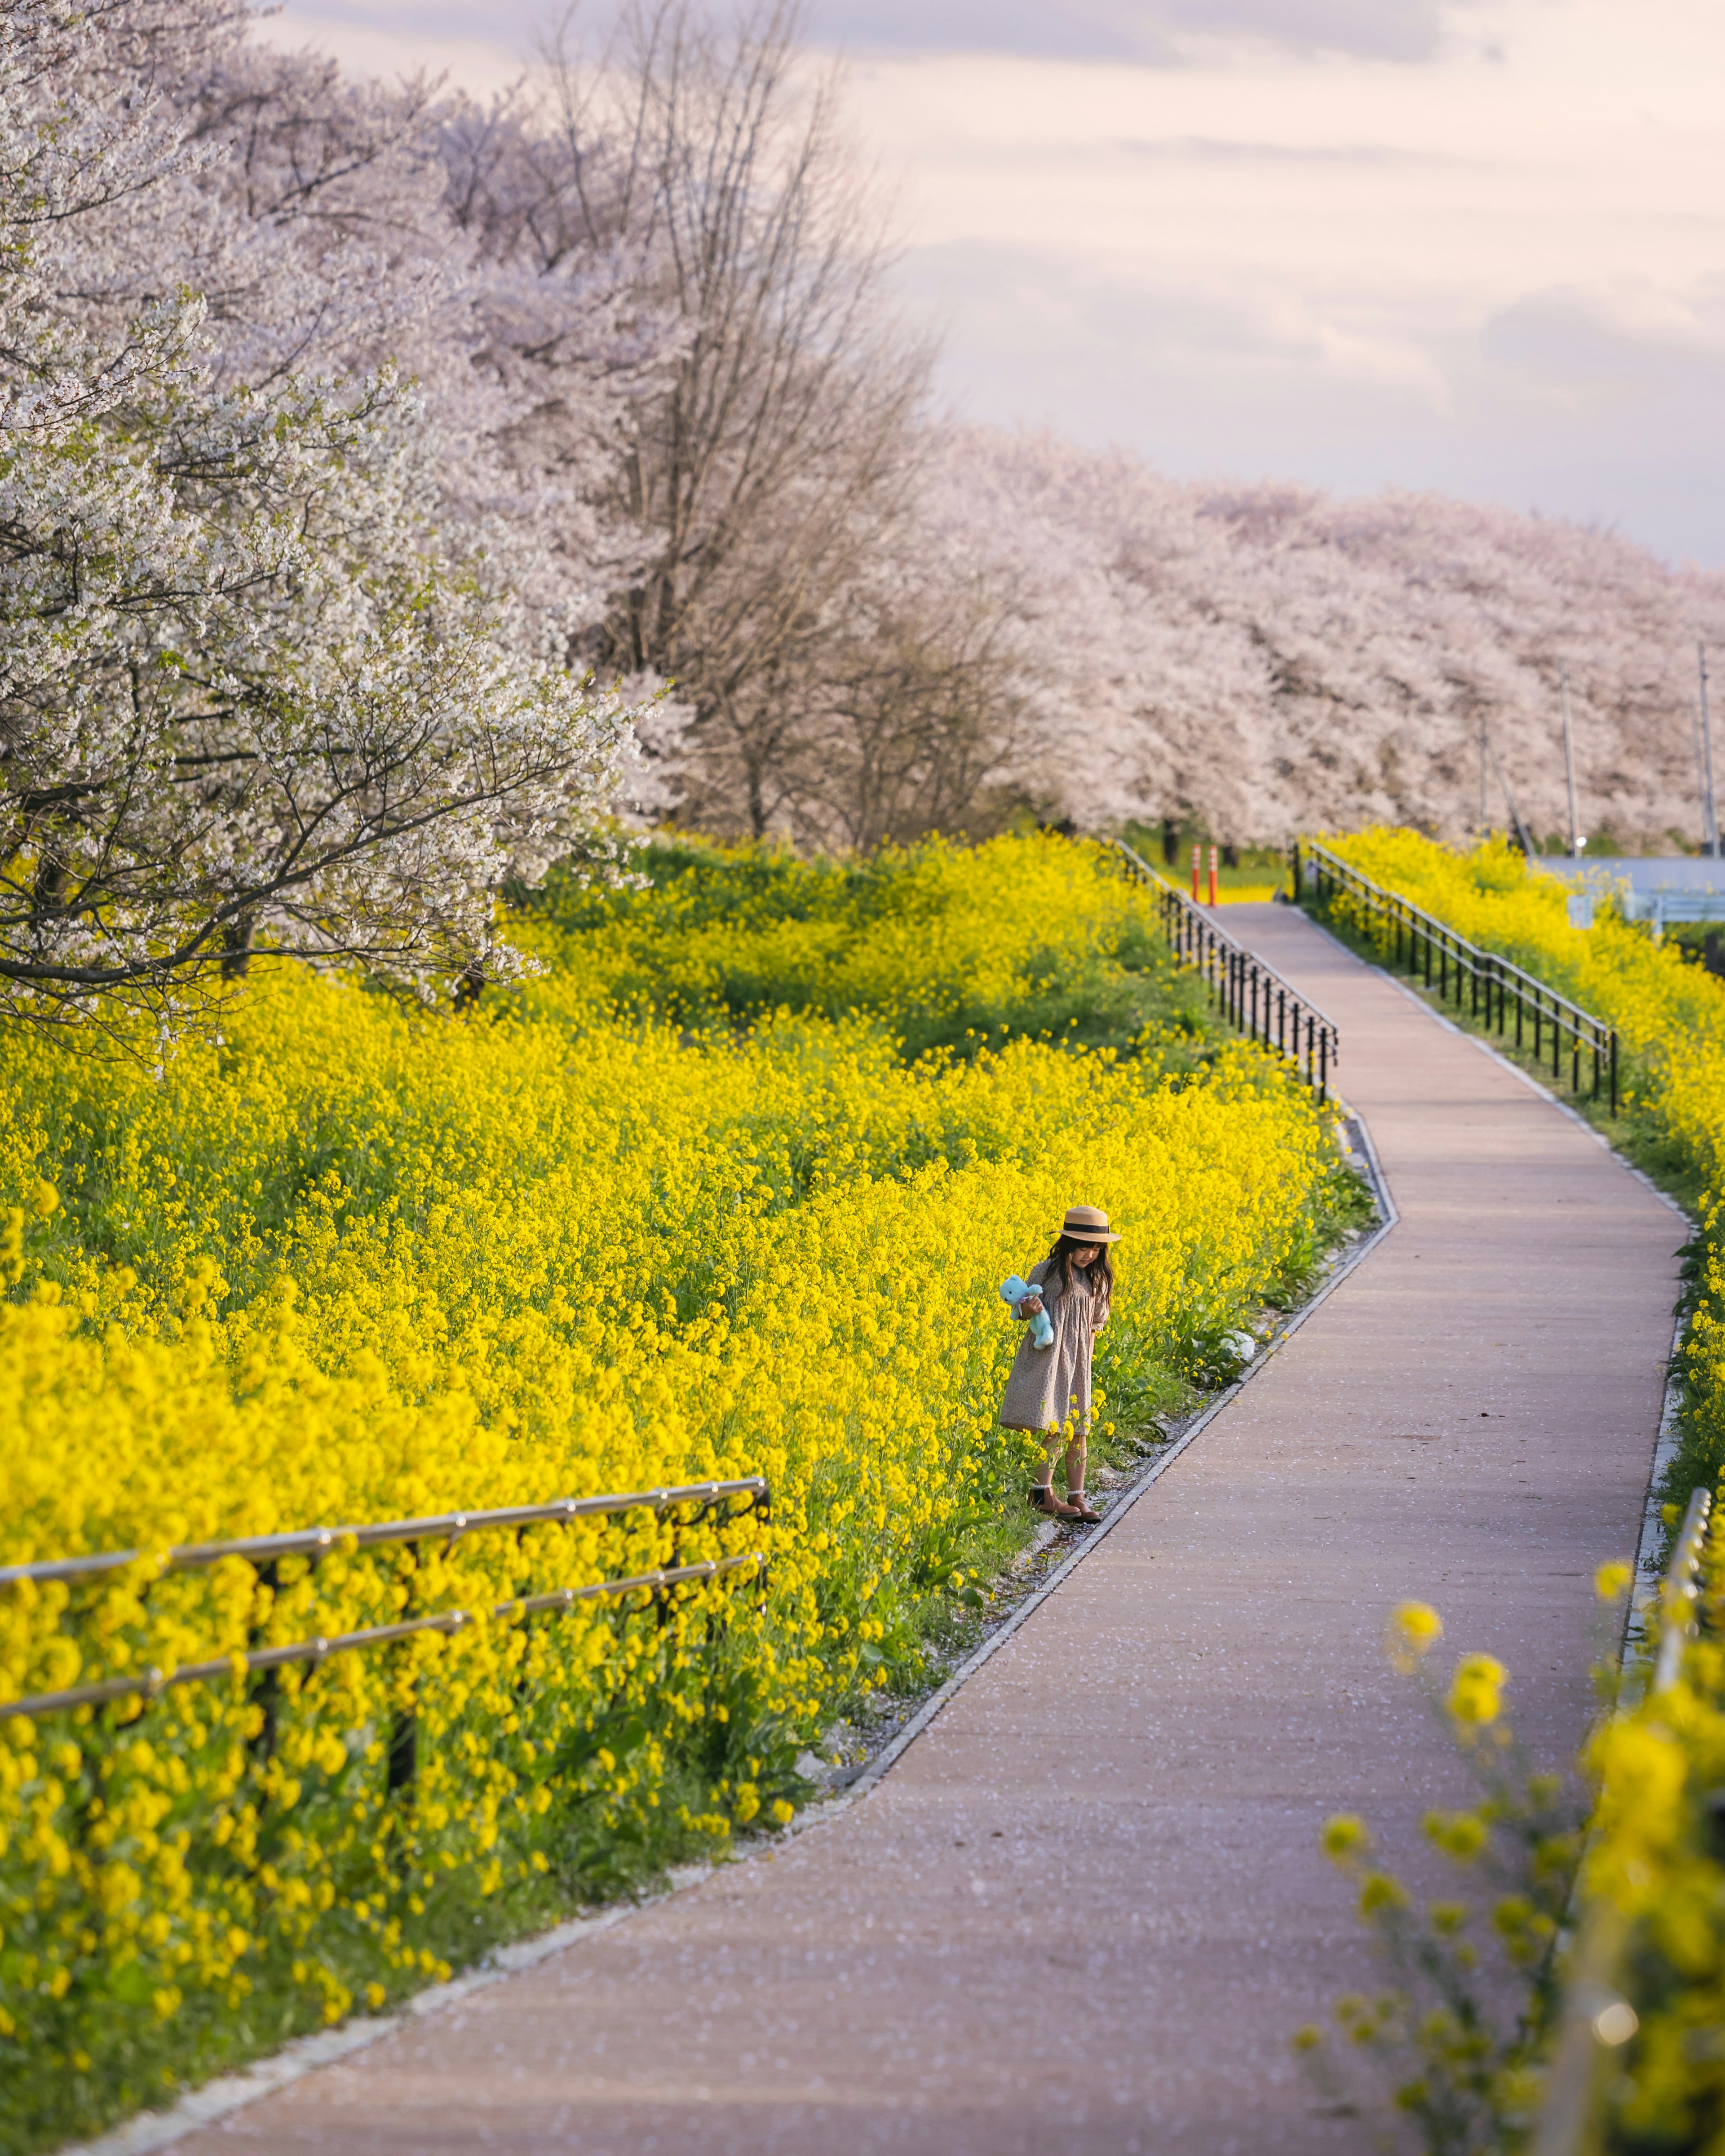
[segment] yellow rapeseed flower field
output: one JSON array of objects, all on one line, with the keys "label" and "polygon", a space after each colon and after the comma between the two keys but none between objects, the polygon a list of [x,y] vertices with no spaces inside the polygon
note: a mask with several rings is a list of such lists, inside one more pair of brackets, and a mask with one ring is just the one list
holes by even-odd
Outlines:
[{"label": "yellow rapeseed flower field", "polygon": [[[1044,1251],[1067,1203],[1101,1204],[1126,1230],[1100,1378],[1116,1399],[1166,1394],[1198,1366],[1199,1348],[1309,1267],[1338,1171],[1320,1111],[1257,1051],[1201,1042],[1187,1025],[1118,1045],[1171,1003],[1146,903],[1096,849],[1040,838],[921,850],[846,871],[704,848],[663,849],[650,891],[562,895],[521,924],[548,969],[525,988],[454,1016],[411,1012],[348,981],[265,968],[166,1062],[83,1055],[22,1029],[1,1035],[0,1564],[136,1548],[136,1563],[90,1583],[0,1587],[0,1699],[630,1573],[682,1557],[764,1549],[768,1582],[743,1573],[628,1614],[584,1604],[110,1707],[0,1721],[0,2142],[33,2148],[306,2025],[400,1994],[510,1930],[792,1810],[798,1747],[872,1689],[917,1681],[929,1596],[947,1593],[968,1531],[1021,1496],[1031,1442],[993,1420],[1014,1332],[996,1286]],[[675,1529],[643,1510],[603,1522],[157,1576],[167,1545],[750,1475],[769,1479],[773,1515]]]}]

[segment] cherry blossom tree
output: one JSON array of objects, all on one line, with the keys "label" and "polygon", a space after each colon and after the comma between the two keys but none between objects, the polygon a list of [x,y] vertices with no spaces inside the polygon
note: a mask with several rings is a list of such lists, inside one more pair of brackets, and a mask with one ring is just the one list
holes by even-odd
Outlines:
[{"label": "cherry blossom tree", "polygon": [[509,963],[495,944],[492,894],[506,875],[537,876],[553,857],[614,850],[595,827],[618,795],[632,746],[619,699],[593,695],[543,644],[478,514],[449,516],[450,476],[482,423],[445,433],[390,358],[361,373],[341,362],[398,344],[406,290],[428,318],[453,303],[446,268],[416,241],[388,257],[362,235],[333,228],[307,246],[282,216],[236,215],[228,143],[187,121],[187,84],[225,80],[240,30],[219,0],[8,0],[0,12],[0,1009],[65,1019],[128,1004],[172,1019],[203,979],[242,964],[254,943],[365,963],[413,984]]},{"label": "cherry blossom tree", "polygon": [[717,827],[800,830],[809,716],[866,603],[859,597],[896,542],[916,479],[929,352],[887,304],[886,231],[841,138],[835,79],[810,84],[798,67],[796,5],[759,0],[718,28],[689,0],[644,0],[624,8],[612,44],[593,54],[554,39],[547,50],[548,99],[519,98],[455,127],[451,199],[488,259],[525,279],[535,307],[570,281],[618,294],[618,322],[648,346],[595,471],[588,413],[568,412],[561,389],[565,346],[554,328],[514,341],[542,365],[540,410],[516,439],[542,469],[578,468],[577,494],[609,531],[633,531],[635,542],[583,647],[605,673],[674,680],[692,721],[680,748],[687,815]]},{"label": "cherry blossom tree", "polygon": [[75,1019],[120,1003],[162,1014],[259,947],[354,960],[416,988],[507,969],[491,923],[497,885],[563,858],[604,863],[606,814],[625,808],[842,848],[1033,819],[1092,830],[1167,819],[1242,844],[1384,817],[1454,835],[1517,808],[1539,834],[1565,824],[1557,685],[1568,676],[1584,824],[1633,844],[1696,836],[1695,642],[1725,639],[1725,578],[1672,569],[1612,535],[1421,495],[1338,503],[1304,488],[1176,485],[1132,456],[932,418],[927,346],[893,310],[886,231],[842,138],[839,81],[799,57],[793,0],[757,0],[718,28],[689,0],[634,0],[601,54],[551,43],[542,74],[485,107],[421,80],[384,87],[260,43],[232,0],[0,0],[0,1009]]},{"label": "cherry blossom tree", "polygon": [[1584,828],[1655,848],[1700,838],[1694,745],[1697,639],[1725,642],[1725,576],[1671,568],[1615,535],[1425,494],[1337,502],[1307,488],[1175,484],[1127,454],[1086,453],[1046,435],[971,429],[947,437],[927,513],[944,546],[968,545],[1011,601],[1023,700],[997,795],[1091,829],[1171,816],[1240,844],[1280,844],[1293,831],[1388,819],[1457,837],[1480,824],[1481,728],[1488,739],[1486,823],[1509,824],[1494,757],[1526,822],[1547,838],[1567,826],[1558,674],[1568,669]]}]

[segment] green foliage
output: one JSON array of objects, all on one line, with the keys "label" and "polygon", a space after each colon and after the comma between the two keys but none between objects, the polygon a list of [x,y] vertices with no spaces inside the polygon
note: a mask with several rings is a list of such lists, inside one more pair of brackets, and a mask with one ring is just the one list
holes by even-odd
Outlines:
[{"label": "green foliage", "polygon": [[787,851],[659,839],[635,862],[645,888],[612,891],[553,877],[542,897],[529,902],[537,947],[580,969],[598,1004],[650,1014],[690,1029],[751,1024],[780,1009],[839,1019],[862,1014],[888,1027],[911,1060],[940,1050],[965,1059],[1026,1035],[1086,1046],[1146,1045],[1170,1068],[1200,1060],[1208,1029],[1199,985],[1173,968],[1147,901],[1101,848],[1039,833],[972,849],[941,839],[855,860],[804,860]]}]

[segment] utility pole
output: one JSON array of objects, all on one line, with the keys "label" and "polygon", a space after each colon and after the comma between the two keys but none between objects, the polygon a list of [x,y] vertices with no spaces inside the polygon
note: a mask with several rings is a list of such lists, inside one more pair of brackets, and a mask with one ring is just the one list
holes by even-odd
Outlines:
[{"label": "utility pole", "polygon": [[1560,693],[1568,796],[1569,833],[1569,855],[1572,859],[1579,857],[1580,848],[1570,708],[1568,693],[1566,662],[1560,662]]},{"label": "utility pole", "polygon": [[1487,782],[1489,752],[1486,716],[1482,708],[1480,720],[1479,747],[1480,774],[1480,798],[1479,831],[1482,839],[1488,834],[1489,829]]},{"label": "utility pole", "polygon": [[1709,857],[1718,857],[1719,841],[1712,756],[1705,642],[1697,640],[1699,726],[1701,737],[1703,825],[1703,853]]}]

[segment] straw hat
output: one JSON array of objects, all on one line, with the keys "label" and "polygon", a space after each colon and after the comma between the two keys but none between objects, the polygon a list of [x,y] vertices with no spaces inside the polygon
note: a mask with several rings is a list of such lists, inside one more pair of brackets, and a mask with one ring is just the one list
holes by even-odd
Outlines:
[{"label": "straw hat", "polygon": [[1111,1243],[1121,1240],[1119,1234],[1109,1230],[1108,1216],[1102,1209],[1090,1206],[1076,1205],[1067,1208],[1060,1234],[1073,1240],[1098,1243]]}]

